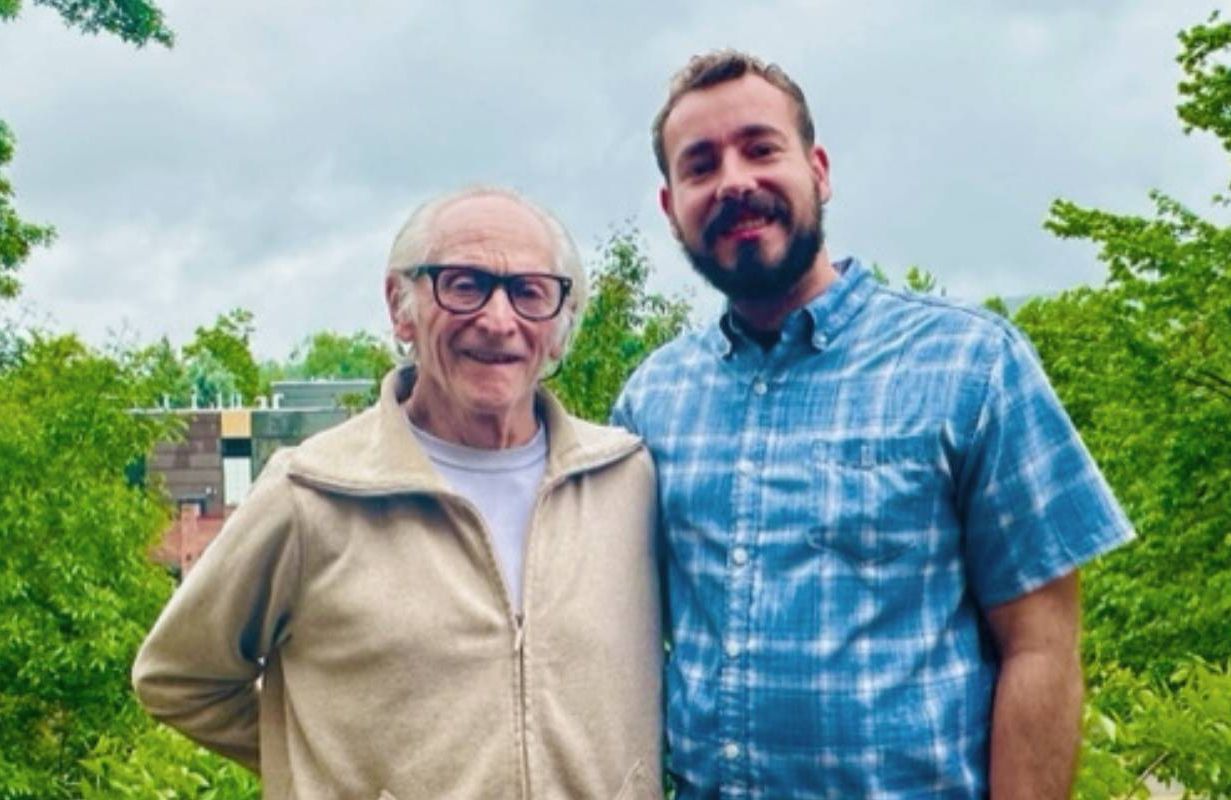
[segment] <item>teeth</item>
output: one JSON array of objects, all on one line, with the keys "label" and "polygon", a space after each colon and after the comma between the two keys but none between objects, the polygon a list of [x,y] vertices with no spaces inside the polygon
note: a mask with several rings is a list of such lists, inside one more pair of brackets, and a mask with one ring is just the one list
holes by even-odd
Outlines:
[{"label": "teeth", "polygon": [[494,364],[500,364],[513,363],[518,360],[515,356],[506,354],[496,353],[486,353],[470,351],[466,354],[473,359],[483,363]]},{"label": "teeth", "polygon": [[768,219],[763,217],[758,217],[740,220],[731,227],[731,230],[736,232],[758,228],[768,224]]}]

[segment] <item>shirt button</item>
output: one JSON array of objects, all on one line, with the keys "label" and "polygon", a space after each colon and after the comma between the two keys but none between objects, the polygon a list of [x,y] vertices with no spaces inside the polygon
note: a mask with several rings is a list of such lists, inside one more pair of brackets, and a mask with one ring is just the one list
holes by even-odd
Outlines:
[{"label": "shirt button", "polygon": [[745,460],[740,460],[737,465],[737,469],[740,474],[746,476],[752,474],[754,468],[752,462]]},{"label": "shirt button", "polygon": [[725,643],[724,648],[725,654],[730,658],[736,658],[740,653],[741,648],[738,643],[733,640],[729,640]]},{"label": "shirt button", "polygon": [[767,393],[768,388],[765,382],[761,380],[757,380],[753,385],[753,389],[754,393],[758,395],[763,395]]},{"label": "shirt button", "polygon": [[746,564],[748,560],[748,553],[744,547],[737,547],[733,550],[731,555],[733,563],[737,566],[742,566]]},{"label": "shirt button", "polygon": [[740,748],[735,742],[729,742],[724,745],[722,753],[725,758],[729,760],[733,760],[739,757],[740,753]]}]

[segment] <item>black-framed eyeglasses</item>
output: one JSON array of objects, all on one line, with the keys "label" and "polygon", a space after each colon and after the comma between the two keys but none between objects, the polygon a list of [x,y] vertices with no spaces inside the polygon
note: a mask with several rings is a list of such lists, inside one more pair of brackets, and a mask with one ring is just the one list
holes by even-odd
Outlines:
[{"label": "black-framed eyeglasses", "polygon": [[406,274],[414,280],[426,274],[431,278],[435,302],[448,312],[459,314],[472,313],[482,308],[490,299],[497,286],[502,287],[514,311],[527,320],[540,321],[550,319],[558,315],[572,286],[571,278],[552,273],[538,272],[497,274],[478,267],[462,265],[421,265],[405,270]]}]

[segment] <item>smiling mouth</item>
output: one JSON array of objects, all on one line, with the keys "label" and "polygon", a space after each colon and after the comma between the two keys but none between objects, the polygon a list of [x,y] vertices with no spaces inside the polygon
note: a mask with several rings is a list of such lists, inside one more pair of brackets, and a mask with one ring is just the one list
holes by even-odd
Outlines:
[{"label": "smiling mouth", "polygon": [[496,351],[476,350],[466,349],[461,352],[466,357],[477,362],[489,365],[501,365],[517,363],[521,361],[521,357],[513,354]]},{"label": "smiling mouth", "polygon": [[779,223],[789,228],[790,218],[789,209],[786,203],[767,191],[760,191],[738,198],[726,197],[712,212],[702,231],[702,239],[705,246],[712,247],[720,240],[727,239],[736,241],[754,239],[769,227]]},{"label": "smiling mouth", "polygon": [[758,216],[744,216],[728,227],[720,236],[725,237],[740,238],[757,233],[775,222],[769,216]]}]

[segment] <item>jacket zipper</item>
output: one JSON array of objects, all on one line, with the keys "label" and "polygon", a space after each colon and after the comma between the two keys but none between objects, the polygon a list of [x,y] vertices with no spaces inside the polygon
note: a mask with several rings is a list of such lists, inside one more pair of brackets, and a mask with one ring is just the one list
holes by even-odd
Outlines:
[{"label": "jacket zipper", "polygon": [[[523,583],[523,608],[520,613],[513,608],[511,594],[505,577],[500,567],[490,532],[478,509],[464,497],[450,493],[442,496],[457,504],[473,517],[495,567],[496,576],[512,625],[516,694],[516,732],[520,742],[520,777],[521,799],[530,800],[529,758],[527,734],[527,696],[525,672],[525,615],[524,611],[526,592]],[[527,538],[527,547],[529,542],[529,532]]]},{"label": "jacket zipper", "polygon": [[[531,536],[536,527],[544,501],[555,489],[574,477],[626,458],[629,452],[622,452],[585,464],[556,476],[541,486],[537,494],[530,525],[524,545],[525,551],[523,560],[523,611],[521,615],[514,613],[514,646],[519,700],[518,709],[518,724],[521,741],[521,770],[522,774],[521,797],[527,800],[531,797],[527,713],[528,702],[526,672],[525,639],[525,611],[529,606],[531,587],[524,577],[529,572]],[[506,600],[511,608],[506,586]]]},{"label": "jacket zipper", "polygon": [[517,677],[518,705],[518,730],[520,741],[521,771],[521,797],[525,800],[529,800],[530,795],[529,757],[527,715],[526,669],[524,641],[524,618],[520,615],[515,615],[515,631],[514,646]]},{"label": "jacket zipper", "polygon": [[[523,580],[523,607],[521,615],[512,608],[511,596],[504,576],[499,567],[490,533],[477,508],[462,496],[449,492],[442,494],[430,492],[440,498],[444,498],[464,508],[477,523],[485,544],[496,568],[497,579],[513,624],[517,699],[517,733],[520,738],[521,797],[526,800],[530,799],[529,751],[527,721],[527,692],[525,646],[525,610],[529,596],[529,583]],[[608,454],[565,471],[542,485],[538,493],[525,544],[527,558],[523,558],[523,573],[527,572],[531,534],[536,525],[543,502],[548,495],[571,478],[609,465],[625,458],[637,448],[633,447]],[[357,497],[384,496],[399,490],[363,488],[342,485],[328,480],[324,481],[302,474],[296,477],[307,484]]]}]

